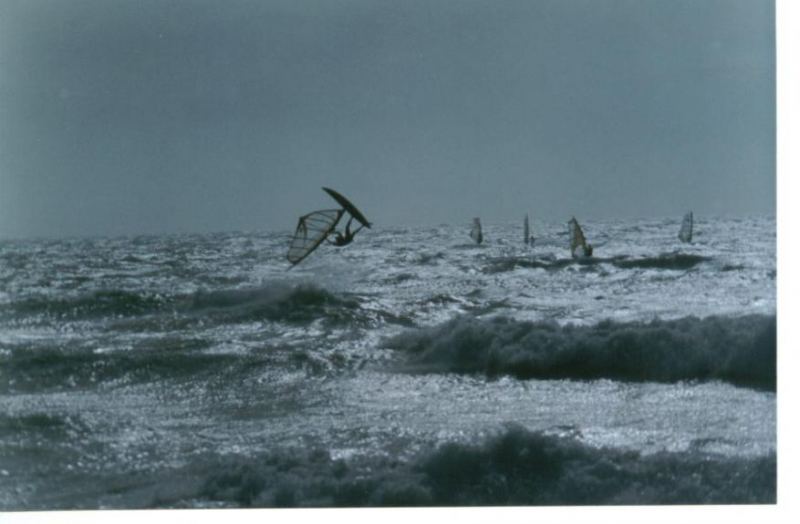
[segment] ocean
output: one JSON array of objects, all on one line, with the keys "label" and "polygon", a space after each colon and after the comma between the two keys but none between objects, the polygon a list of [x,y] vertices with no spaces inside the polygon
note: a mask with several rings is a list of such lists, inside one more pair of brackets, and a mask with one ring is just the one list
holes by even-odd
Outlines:
[{"label": "ocean", "polygon": [[570,259],[566,223],[531,222],[535,245],[523,245],[522,222],[495,224],[485,221],[481,246],[469,240],[469,223],[409,228],[373,226],[343,249],[324,245],[292,270],[286,258],[291,231],[0,241],[0,510],[277,507],[658,504],[774,504],[776,500],[776,225],[774,217],[714,218],[696,216],[694,242],[685,245],[676,238],[681,218],[584,222],[582,226],[596,256],[583,262]]}]

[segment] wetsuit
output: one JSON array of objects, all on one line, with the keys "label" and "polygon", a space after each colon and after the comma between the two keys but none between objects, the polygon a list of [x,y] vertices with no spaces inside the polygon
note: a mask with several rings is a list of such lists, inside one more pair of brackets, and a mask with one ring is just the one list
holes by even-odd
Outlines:
[{"label": "wetsuit", "polygon": [[355,232],[350,232],[350,226],[353,219],[352,216],[348,221],[346,226],[344,236],[341,232],[336,232],[334,240],[331,242],[335,245],[340,247],[348,244],[352,242],[354,238]]}]

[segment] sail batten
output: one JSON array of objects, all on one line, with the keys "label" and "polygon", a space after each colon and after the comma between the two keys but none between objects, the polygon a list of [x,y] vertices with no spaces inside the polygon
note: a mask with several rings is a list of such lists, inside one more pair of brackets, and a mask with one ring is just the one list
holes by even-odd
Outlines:
[{"label": "sail batten", "polygon": [[293,265],[299,263],[318,247],[333,230],[341,218],[345,210],[339,209],[333,210],[320,210],[309,213],[299,218],[295,233],[291,241],[288,253],[287,258]]}]

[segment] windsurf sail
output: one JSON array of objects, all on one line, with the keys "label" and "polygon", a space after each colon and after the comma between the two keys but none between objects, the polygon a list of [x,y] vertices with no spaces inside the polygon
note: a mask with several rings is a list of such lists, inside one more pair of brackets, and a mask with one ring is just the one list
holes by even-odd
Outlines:
[{"label": "windsurf sail", "polygon": [[693,214],[690,210],[683,218],[681,228],[678,235],[679,239],[683,242],[691,242],[693,233]]},{"label": "windsurf sail", "polygon": [[287,259],[294,265],[300,262],[304,259],[316,249],[334,229],[344,213],[344,209],[337,209],[335,210],[320,210],[309,213],[300,217],[287,254]]},{"label": "windsurf sail", "polygon": [[472,227],[470,231],[470,236],[477,244],[481,244],[483,239],[482,230],[480,219],[476,217],[473,221]]},{"label": "windsurf sail", "polygon": [[527,214],[526,213],[524,220],[523,228],[524,230],[524,243],[527,245],[531,244],[530,230],[529,223],[529,219]]},{"label": "windsurf sail", "polygon": [[591,253],[591,248],[587,246],[583,232],[579,224],[573,216],[568,223],[570,240],[570,249],[573,257],[582,256],[586,256]]}]

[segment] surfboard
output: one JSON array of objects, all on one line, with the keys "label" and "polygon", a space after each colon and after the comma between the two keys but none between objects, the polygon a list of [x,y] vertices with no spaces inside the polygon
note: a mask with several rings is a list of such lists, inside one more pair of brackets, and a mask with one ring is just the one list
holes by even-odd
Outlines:
[{"label": "surfboard", "polygon": [[321,188],[328,193],[333,198],[354,218],[364,226],[371,229],[371,224],[364,216],[358,208],[345,197],[336,191],[326,187]]}]

